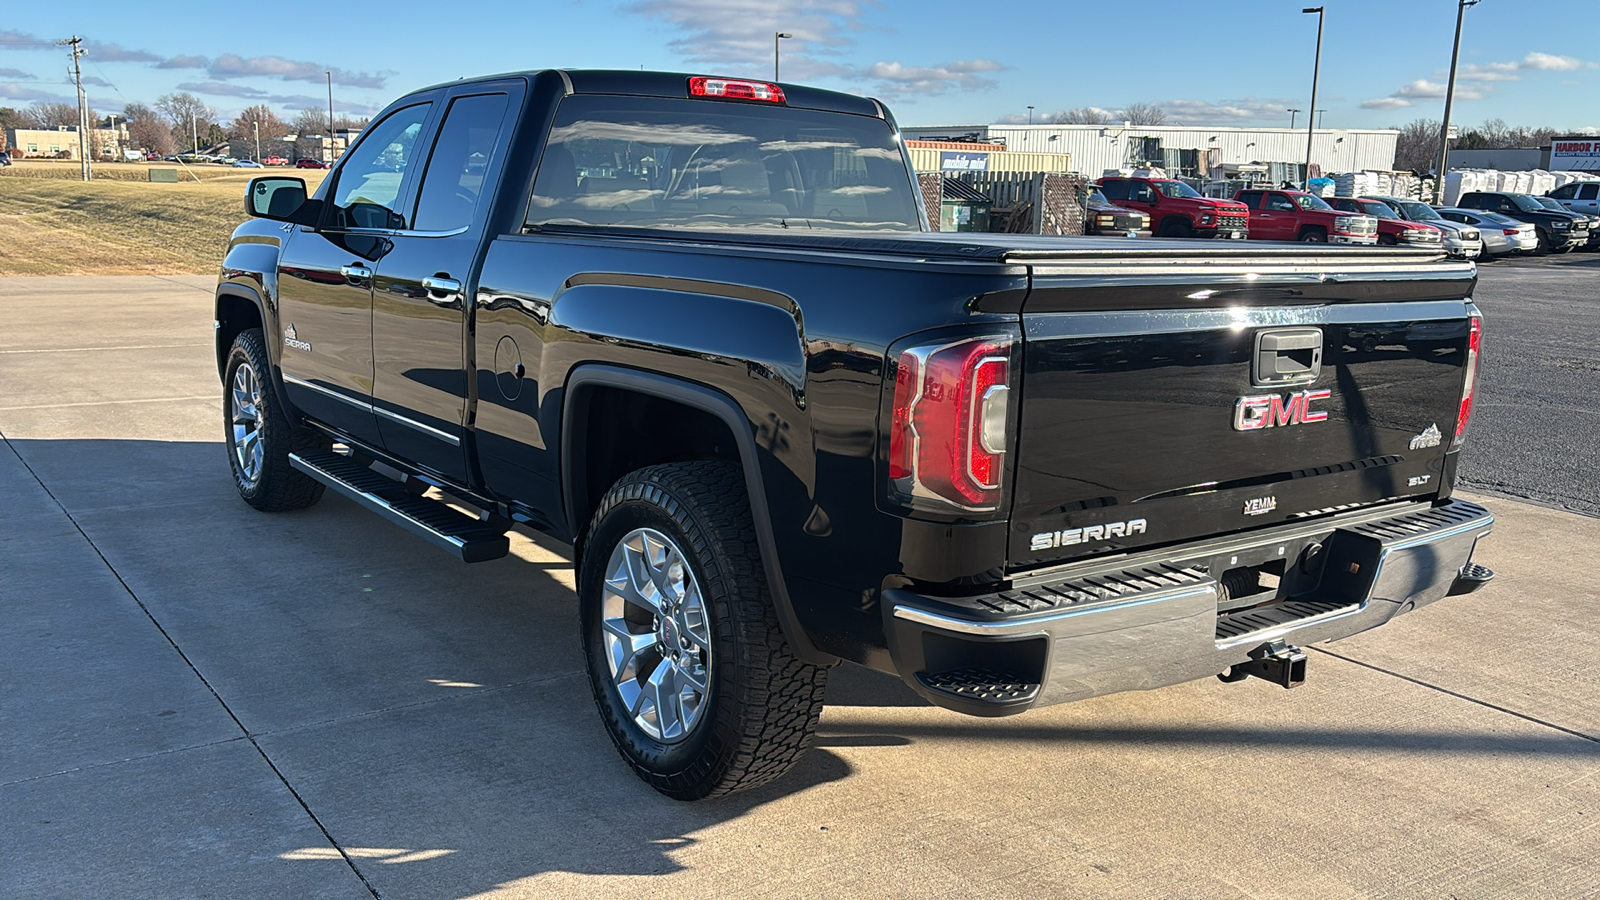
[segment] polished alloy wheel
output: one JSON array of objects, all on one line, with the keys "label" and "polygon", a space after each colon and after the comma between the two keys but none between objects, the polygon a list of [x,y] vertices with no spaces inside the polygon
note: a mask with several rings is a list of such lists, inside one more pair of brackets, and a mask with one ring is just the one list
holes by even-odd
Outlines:
[{"label": "polished alloy wheel", "polygon": [[242,363],[236,368],[230,395],[230,421],[234,456],[241,475],[248,483],[253,484],[259,480],[264,466],[264,454],[261,437],[264,418],[261,407],[261,384],[250,363]]},{"label": "polished alloy wheel", "polygon": [[686,739],[703,716],[708,697],[711,656],[711,637],[705,602],[686,557],[668,536],[649,527],[628,532],[614,547],[607,564],[601,607],[601,632],[611,676],[611,686],[636,725],[649,736],[668,744]]}]

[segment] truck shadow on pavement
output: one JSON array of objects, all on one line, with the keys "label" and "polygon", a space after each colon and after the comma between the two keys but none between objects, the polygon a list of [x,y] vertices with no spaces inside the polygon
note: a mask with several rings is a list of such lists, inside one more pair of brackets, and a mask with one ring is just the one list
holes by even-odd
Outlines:
[{"label": "truck shadow on pavement", "polygon": [[[1021,742],[1044,749],[1070,745],[1190,748],[1310,748],[1378,754],[1469,755],[1533,754],[1600,759],[1600,744],[1560,735],[1279,726],[1096,726],[1043,713],[997,723],[934,711],[895,677],[847,666],[832,671],[828,702],[841,713],[824,717],[817,748],[777,783],[730,798],[687,805],[661,797],[631,775],[605,736],[593,708],[579,647],[568,548],[546,539],[518,536],[507,559],[466,567],[336,496],[306,511],[267,516],[237,499],[219,443],[86,440],[8,441],[51,493],[340,849],[282,842],[227,848],[217,835],[177,836],[173,853],[270,852],[278,865],[341,866],[343,856],[384,896],[464,896],[546,873],[648,875],[684,870],[678,855],[698,843],[697,833],[851,778],[856,768],[836,751],[937,741]],[[836,801],[798,806],[752,830],[729,832],[728,840],[782,839],[781,828],[801,827]],[[52,670],[70,674],[76,661],[64,660]],[[0,521],[0,530],[27,527],[14,519]],[[27,741],[25,725],[6,740]]]}]

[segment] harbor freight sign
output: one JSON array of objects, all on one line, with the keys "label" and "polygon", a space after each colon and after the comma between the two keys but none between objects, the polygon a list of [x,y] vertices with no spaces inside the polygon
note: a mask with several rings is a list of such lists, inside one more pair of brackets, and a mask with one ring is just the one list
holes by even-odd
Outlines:
[{"label": "harbor freight sign", "polygon": [[979,152],[945,151],[941,153],[940,169],[945,172],[987,172],[988,154]]},{"label": "harbor freight sign", "polygon": [[1554,139],[1551,144],[1550,171],[1600,171],[1600,137],[1579,137],[1573,138]]}]

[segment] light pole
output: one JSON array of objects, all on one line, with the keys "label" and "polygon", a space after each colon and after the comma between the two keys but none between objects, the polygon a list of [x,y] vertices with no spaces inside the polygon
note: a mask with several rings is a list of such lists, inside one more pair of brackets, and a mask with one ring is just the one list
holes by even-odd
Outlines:
[{"label": "light pole", "polygon": [[1317,126],[1320,130],[1325,127],[1325,115],[1326,109],[1316,109],[1314,111],[1317,117]]},{"label": "light pole", "polygon": [[124,162],[120,139],[120,134],[117,129],[115,120],[117,116],[115,113],[110,113],[109,118],[112,133],[111,137],[114,149],[114,157],[116,162]]},{"label": "light pole", "polygon": [[197,114],[192,112],[191,115],[191,120],[193,147],[193,153],[198,154]]},{"label": "light pole", "polygon": [[774,82],[780,81],[779,73],[780,69],[780,41],[783,39],[789,39],[794,37],[793,33],[775,32],[774,43]]},{"label": "light pole", "polygon": [[[1319,18],[1311,100],[1309,110],[1316,111],[1316,100],[1320,70],[1320,52],[1322,40],[1325,8],[1320,6],[1312,8],[1303,8],[1302,13],[1307,14],[1316,13]],[[1309,188],[1310,171],[1315,125],[1313,115],[1308,114],[1308,129],[1307,146],[1304,177],[1302,187]]]},{"label": "light pole", "polygon": [[1476,4],[1479,0],[1459,0],[1455,34],[1440,141],[1441,145],[1435,179],[1434,194],[1435,203],[1442,203],[1447,166],[1450,123],[1457,70],[1461,37],[1465,9]]},{"label": "light pole", "polygon": [[329,113],[327,153],[327,157],[324,161],[331,162],[334,157],[334,115],[331,70],[326,72],[328,89],[328,103]]},{"label": "light pole", "polygon": [[1291,130],[1293,130],[1295,126],[1296,115],[1302,110],[1294,108],[1286,108],[1286,111],[1291,112]]},{"label": "light pole", "polygon": [[1033,110],[1036,108],[1032,105],[1027,106],[1028,112],[1028,124],[1031,126],[1033,123]]},{"label": "light pole", "polygon": [[255,155],[254,160],[259,163],[261,158],[259,131],[259,119],[251,121],[255,140]]}]

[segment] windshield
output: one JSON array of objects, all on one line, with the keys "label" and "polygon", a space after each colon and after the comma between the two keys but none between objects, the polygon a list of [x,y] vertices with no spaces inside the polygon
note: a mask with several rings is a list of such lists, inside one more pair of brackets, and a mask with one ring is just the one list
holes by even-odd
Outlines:
[{"label": "windshield", "polygon": [[1526,194],[1508,194],[1506,195],[1517,208],[1523,211],[1541,211],[1545,208],[1540,204],[1536,198]]},{"label": "windshield", "polygon": [[1111,205],[1102,192],[1098,189],[1091,189],[1089,196],[1089,203],[1093,205],[1107,206]]},{"label": "windshield", "polygon": [[1552,198],[1546,197],[1537,197],[1536,200],[1546,208],[1561,211],[1568,211],[1559,201]]},{"label": "windshield", "polygon": [[1152,184],[1165,196],[1173,198],[1198,199],[1202,196],[1187,184],[1179,181],[1157,181]]},{"label": "windshield", "polygon": [[1479,218],[1496,224],[1514,226],[1512,227],[1521,226],[1523,223],[1498,213],[1482,211],[1473,211]]},{"label": "windshield", "polygon": [[1313,195],[1305,194],[1291,194],[1291,196],[1301,209],[1306,210],[1332,211],[1332,207],[1320,198]]},{"label": "windshield", "polygon": [[889,124],[878,118],[803,109],[699,100],[582,95],[564,100],[558,109],[537,174],[526,221],[529,226],[560,225],[761,229],[807,228],[915,232],[923,228],[901,149]]},{"label": "windshield", "polygon": [[1417,221],[1435,221],[1443,219],[1436,210],[1424,203],[1413,201],[1409,202],[1401,202],[1397,204],[1404,212],[1407,218]]},{"label": "windshield", "polygon": [[1358,204],[1363,212],[1376,217],[1388,219],[1397,219],[1401,218],[1395,210],[1385,203],[1378,201],[1363,201]]}]

